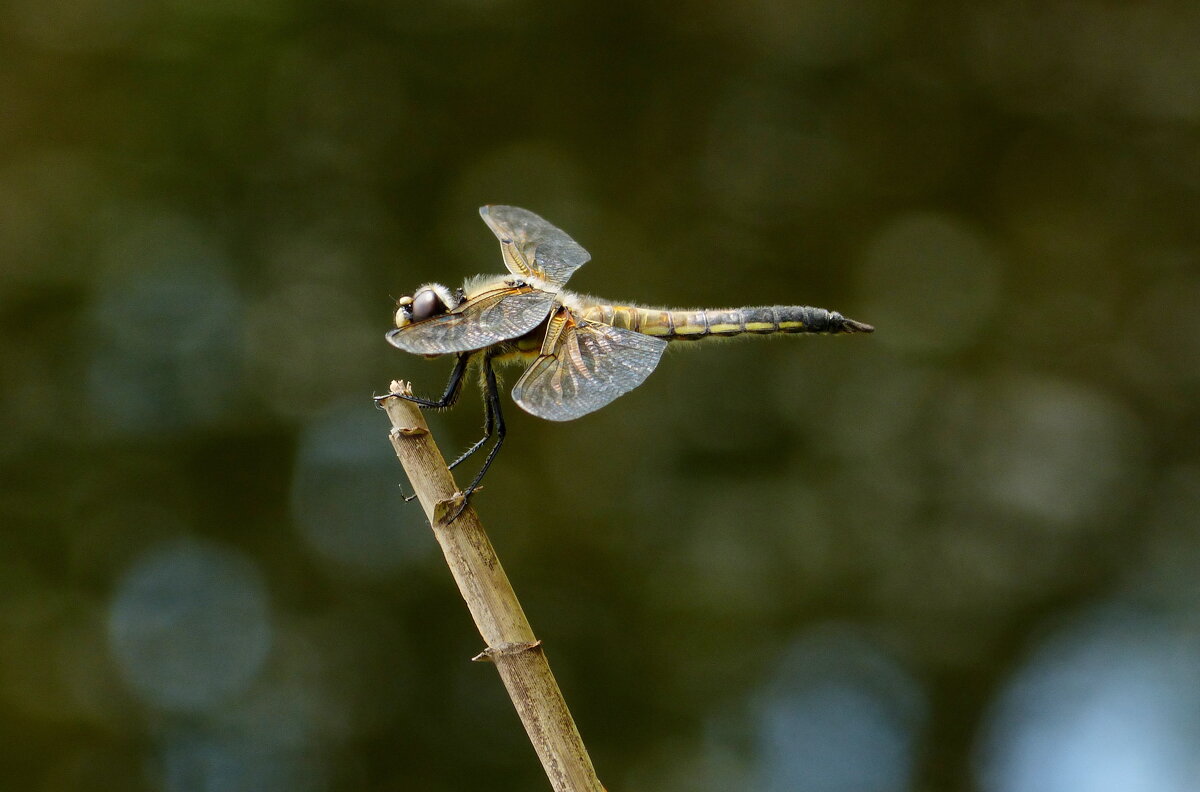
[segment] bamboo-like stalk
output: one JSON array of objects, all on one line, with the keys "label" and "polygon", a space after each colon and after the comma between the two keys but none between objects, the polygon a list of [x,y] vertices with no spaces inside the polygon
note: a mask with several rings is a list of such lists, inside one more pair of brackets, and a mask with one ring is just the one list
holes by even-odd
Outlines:
[{"label": "bamboo-like stalk", "polygon": [[[416,404],[399,398],[383,398],[382,404],[392,424],[390,440],[421,504],[460,591],[487,646],[475,659],[494,663],[555,792],[604,792],[580,735],[552,673],[539,640],[537,640],[475,511],[469,506],[449,525],[444,518],[460,505],[461,494]],[[411,395],[408,383],[394,380],[389,393]]]}]

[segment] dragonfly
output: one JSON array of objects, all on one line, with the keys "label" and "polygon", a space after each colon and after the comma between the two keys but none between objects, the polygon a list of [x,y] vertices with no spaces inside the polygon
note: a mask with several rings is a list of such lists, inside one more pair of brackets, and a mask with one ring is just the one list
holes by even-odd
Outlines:
[{"label": "dragonfly", "polygon": [[398,300],[394,328],[385,335],[389,343],[406,352],[430,358],[453,355],[456,360],[441,398],[390,394],[429,409],[449,408],[458,401],[467,371],[476,365],[480,370],[484,407],[484,435],[448,466],[453,470],[495,438],[472,482],[462,492],[461,506],[449,519],[459,516],[498,454],[506,435],[495,365],[522,364],[528,366],[511,391],[512,400],[529,414],[552,421],[569,421],[598,410],[640,385],[654,370],[669,343],[746,335],[871,333],[875,328],[826,309],[804,306],[767,306],[720,309],[677,309],[618,304],[568,291],[564,288],[574,272],[590,260],[590,254],[563,231],[532,212],[515,206],[490,205],[479,208],[481,217],[498,239],[507,274],[476,276],[455,290],[438,283],[428,283]]}]

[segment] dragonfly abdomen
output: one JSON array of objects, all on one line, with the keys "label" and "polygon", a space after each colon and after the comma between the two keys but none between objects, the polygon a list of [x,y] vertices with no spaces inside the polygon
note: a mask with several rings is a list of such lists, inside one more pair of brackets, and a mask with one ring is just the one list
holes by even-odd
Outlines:
[{"label": "dragonfly abdomen", "polygon": [[584,318],[668,340],[698,340],[709,337],[729,337],[746,334],[848,333],[873,331],[873,327],[845,318],[839,313],[809,306],[767,306],[721,309],[678,310],[610,305],[595,305],[585,310]]}]

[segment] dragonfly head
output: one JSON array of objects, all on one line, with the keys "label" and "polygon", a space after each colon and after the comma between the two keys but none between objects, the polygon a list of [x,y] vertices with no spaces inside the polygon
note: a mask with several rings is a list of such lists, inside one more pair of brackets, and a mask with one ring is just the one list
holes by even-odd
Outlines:
[{"label": "dragonfly head", "polygon": [[396,328],[402,328],[411,323],[419,322],[444,313],[457,307],[462,301],[463,297],[440,284],[426,284],[417,289],[413,295],[403,297],[398,300],[395,320]]}]

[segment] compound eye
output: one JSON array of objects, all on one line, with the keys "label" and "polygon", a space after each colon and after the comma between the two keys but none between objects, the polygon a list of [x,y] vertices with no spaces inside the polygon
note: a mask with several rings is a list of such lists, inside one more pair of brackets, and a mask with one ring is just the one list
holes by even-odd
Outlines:
[{"label": "compound eye", "polygon": [[414,295],[411,308],[413,321],[421,321],[446,310],[446,307],[436,292],[431,289],[425,289]]}]

